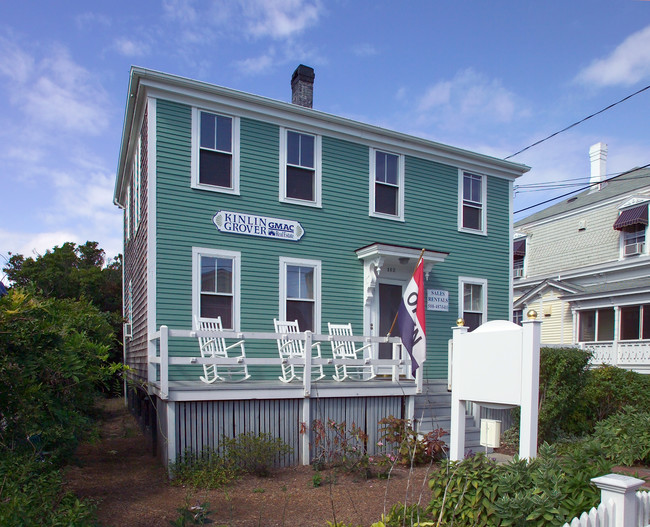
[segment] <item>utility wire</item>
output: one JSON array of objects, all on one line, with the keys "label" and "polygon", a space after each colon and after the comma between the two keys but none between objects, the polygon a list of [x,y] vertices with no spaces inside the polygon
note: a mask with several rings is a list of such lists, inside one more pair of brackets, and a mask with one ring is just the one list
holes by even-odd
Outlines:
[{"label": "utility wire", "polygon": [[604,108],[572,124],[540,140],[520,150],[515,153],[504,158],[506,160],[516,156],[566,131],[606,111],[638,94],[650,89],[650,85],[648,85],[643,88]]},{"label": "utility wire", "polygon": [[[649,163],[640,167],[636,167],[626,172],[624,172],[619,175],[606,180],[601,181],[593,183],[579,189],[554,197],[533,205],[524,208],[513,212],[514,215],[550,202],[555,201],[570,195],[578,193],[600,184],[612,182],[617,178],[637,170],[650,167],[650,163]],[[649,176],[639,176],[631,179],[637,179],[646,178]]]}]

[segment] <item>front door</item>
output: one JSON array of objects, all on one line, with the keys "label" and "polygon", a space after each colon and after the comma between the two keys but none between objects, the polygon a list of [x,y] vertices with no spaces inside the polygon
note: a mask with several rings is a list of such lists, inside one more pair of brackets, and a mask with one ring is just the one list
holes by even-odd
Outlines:
[{"label": "front door", "polygon": [[[379,283],[379,336],[386,336],[390,330],[400,305],[402,298],[402,285]],[[378,358],[383,359],[392,359],[392,344],[384,343],[379,344]],[[395,335],[396,329],[394,327],[392,336]]]}]

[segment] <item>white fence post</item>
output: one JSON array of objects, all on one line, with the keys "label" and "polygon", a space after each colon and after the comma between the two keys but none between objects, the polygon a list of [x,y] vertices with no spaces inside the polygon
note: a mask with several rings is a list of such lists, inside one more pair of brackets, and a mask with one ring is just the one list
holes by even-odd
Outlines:
[{"label": "white fence post", "polygon": [[538,426],[539,375],[540,365],[540,343],[541,321],[536,320],[536,315],[529,311],[528,320],[522,322],[523,329],[522,334],[522,361],[520,433],[520,440],[519,457],[530,459],[535,458],[537,454]]},{"label": "white fence post", "polygon": [[[449,454],[451,460],[455,461],[462,460],[464,456],[465,432],[465,414],[466,402],[459,399],[459,381],[460,373],[455,367],[452,371],[452,399],[451,416],[450,447]],[[466,334],[469,329],[465,326],[458,325],[452,328],[453,336],[453,340],[457,341],[461,336]],[[458,353],[461,348],[460,344],[453,347],[453,353]],[[458,319],[457,324],[465,323]]]},{"label": "white fence post", "polygon": [[638,527],[637,514],[636,491],[639,487],[645,483],[643,480],[632,477],[616,474],[610,474],[603,476],[590,479],[601,491],[601,503],[607,503],[611,500],[615,505],[615,527]]},{"label": "white fence post", "polygon": [[168,356],[169,330],[168,326],[162,325],[160,328],[160,377],[161,399],[167,399],[169,395],[169,377],[168,373],[169,363]]}]

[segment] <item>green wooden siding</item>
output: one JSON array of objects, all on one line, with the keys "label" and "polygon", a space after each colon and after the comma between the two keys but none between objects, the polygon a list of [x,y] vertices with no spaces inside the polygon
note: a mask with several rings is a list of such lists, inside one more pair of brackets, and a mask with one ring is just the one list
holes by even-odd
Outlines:
[{"label": "green wooden siding", "polygon": [[[279,257],[289,257],[320,260],[322,264],[322,331],[327,333],[327,322],[351,322],[357,335],[363,331],[363,265],[354,250],[376,242],[429,249],[450,253],[445,262],[434,266],[426,287],[449,290],[449,312],[427,312],[428,356],[424,371],[427,378],[445,378],[447,374],[447,342],[458,314],[458,275],[488,279],[489,319],[509,317],[509,254],[508,181],[496,178],[487,178],[488,236],[457,232],[458,172],[456,167],[408,156],[405,161],[405,222],[369,217],[369,146],[326,136],[322,138],[322,209],[279,202],[279,126],[242,117],[240,129],[240,196],[235,196],[190,188],[191,124],[191,107],[159,99],[157,108],[157,326],[164,324],[177,328],[190,328],[191,322],[192,278],[191,274],[192,246],[241,251],[241,330],[246,331],[273,331],[273,317],[278,317]],[[222,233],[212,223],[212,216],[220,209],[299,221],[305,229],[304,238],[296,242]],[[275,343],[247,343],[247,354],[276,356]],[[174,354],[197,355],[197,342],[172,342]],[[195,378],[195,370],[173,370],[169,379]],[[279,371],[267,371],[269,378],[276,378]]]}]

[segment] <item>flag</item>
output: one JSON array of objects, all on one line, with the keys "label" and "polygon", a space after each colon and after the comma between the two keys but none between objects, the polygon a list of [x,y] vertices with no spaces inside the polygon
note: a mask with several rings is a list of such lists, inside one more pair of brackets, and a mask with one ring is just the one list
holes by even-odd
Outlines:
[{"label": "flag", "polygon": [[399,332],[404,346],[407,350],[411,358],[413,375],[426,358],[425,299],[423,268],[424,263],[421,258],[412,278],[406,288],[397,314]]}]

